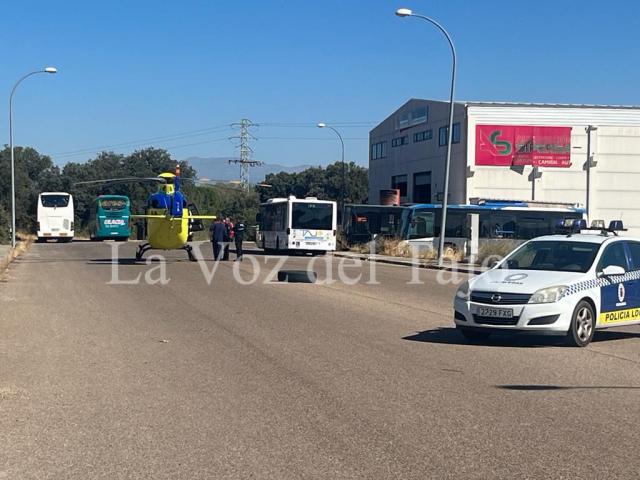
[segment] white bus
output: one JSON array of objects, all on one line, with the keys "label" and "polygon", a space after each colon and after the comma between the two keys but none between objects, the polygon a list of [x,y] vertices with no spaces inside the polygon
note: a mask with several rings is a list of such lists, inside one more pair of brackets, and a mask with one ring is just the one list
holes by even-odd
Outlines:
[{"label": "white bus", "polygon": [[61,241],[68,242],[72,240],[74,235],[74,207],[73,198],[69,193],[63,192],[44,192],[39,195],[37,211],[37,233],[38,241],[44,241],[48,239],[57,239]]},{"label": "white bus", "polygon": [[287,198],[274,198],[261,205],[257,220],[259,224],[258,244],[267,252],[276,251],[302,252],[316,254],[322,254],[336,249],[337,219],[337,207],[336,202],[319,200],[314,197],[308,197],[304,199],[297,199],[294,195]]}]

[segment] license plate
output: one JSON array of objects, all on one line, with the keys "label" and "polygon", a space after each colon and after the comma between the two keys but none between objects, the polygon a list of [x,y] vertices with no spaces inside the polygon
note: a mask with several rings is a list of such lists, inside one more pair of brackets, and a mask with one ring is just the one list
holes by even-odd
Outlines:
[{"label": "license plate", "polygon": [[477,314],[484,317],[505,318],[513,318],[513,309],[500,308],[488,307],[479,307]]}]

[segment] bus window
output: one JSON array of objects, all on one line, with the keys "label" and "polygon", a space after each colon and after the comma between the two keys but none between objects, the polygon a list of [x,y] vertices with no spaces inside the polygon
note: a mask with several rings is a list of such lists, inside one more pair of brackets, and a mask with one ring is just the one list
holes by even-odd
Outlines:
[{"label": "bus window", "polygon": [[111,198],[109,199],[100,199],[100,206],[103,210],[110,211],[115,211],[124,210],[127,206],[128,202],[124,199]]},{"label": "bus window", "polygon": [[541,216],[523,216],[518,219],[516,238],[521,239],[531,239],[540,236],[546,235],[553,232],[551,230],[554,224],[550,225],[549,221]]},{"label": "bus window", "polygon": [[480,232],[482,238],[488,238],[509,239],[516,238],[516,220],[514,215],[507,215],[502,213],[488,212],[481,215],[480,221],[481,223]]},{"label": "bus window", "polygon": [[286,212],[287,208],[285,203],[277,204],[274,209],[273,230],[278,231],[284,231],[286,223]]},{"label": "bus window", "polygon": [[407,238],[409,239],[428,238],[434,237],[435,214],[432,212],[418,211],[413,213],[409,226]]},{"label": "bus window", "polygon": [[49,194],[47,195],[41,195],[41,202],[43,207],[48,208],[63,208],[68,206],[70,196],[63,194]]}]

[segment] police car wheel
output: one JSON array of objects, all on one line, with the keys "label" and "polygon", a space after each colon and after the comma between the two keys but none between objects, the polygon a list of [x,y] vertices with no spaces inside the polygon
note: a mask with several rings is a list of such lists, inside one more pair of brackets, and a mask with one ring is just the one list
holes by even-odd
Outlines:
[{"label": "police car wheel", "polygon": [[467,340],[472,342],[476,342],[486,340],[490,337],[491,333],[483,331],[475,330],[464,327],[457,327],[457,329],[463,336]]},{"label": "police car wheel", "polygon": [[567,343],[572,346],[579,347],[584,347],[588,345],[593,338],[595,331],[595,313],[590,303],[582,299],[577,305],[574,311],[570,327],[567,336]]}]

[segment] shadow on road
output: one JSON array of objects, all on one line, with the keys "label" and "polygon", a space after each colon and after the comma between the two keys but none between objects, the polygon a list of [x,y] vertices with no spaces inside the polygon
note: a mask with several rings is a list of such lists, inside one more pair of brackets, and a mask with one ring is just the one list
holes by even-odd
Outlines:
[{"label": "shadow on road", "polygon": [[[529,348],[556,347],[565,345],[564,337],[560,336],[547,336],[524,333],[508,332],[500,332],[493,334],[486,340],[473,342],[466,339],[462,335],[456,328],[444,327],[433,330],[427,330],[408,336],[402,338],[405,340],[429,343],[477,346],[480,345],[491,347],[506,347]],[[614,331],[602,330],[595,333],[592,343],[605,342],[637,338],[640,339],[640,332],[618,331]]]},{"label": "shadow on road", "polygon": [[623,390],[627,389],[632,390],[640,390],[640,387],[636,386],[572,386],[550,385],[525,385],[497,385],[496,388],[500,389],[516,391],[550,391],[573,390],[619,389]]},{"label": "shadow on road", "polygon": [[618,331],[604,330],[596,331],[596,332],[592,341],[594,343],[609,341],[629,339],[636,338],[640,339],[640,332]]},{"label": "shadow on road", "polygon": [[[85,263],[88,265],[139,265],[141,266],[146,265],[148,260],[146,258],[142,260],[137,260],[134,258],[118,258],[114,259],[110,258],[105,258],[103,259],[91,259]],[[151,263],[164,263],[168,264],[181,263],[194,263],[186,259],[168,259],[150,258],[149,261]]]},{"label": "shadow on road", "polygon": [[[144,265],[144,261],[138,261],[134,258],[118,258],[114,259],[110,258],[106,258],[104,259],[90,259],[87,263],[87,265]],[[156,259],[152,259],[153,262]]]},{"label": "shadow on road", "polygon": [[525,335],[514,333],[504,333],[500,332],[481,342],[473,342],[464,338],[456,328],[442,327],[441,328],[419,332],[413,335],[403,337],[404,340],[429,343],[472,346],[505,347],[534,348],[562,346],[564,338],[560,337]]}]

